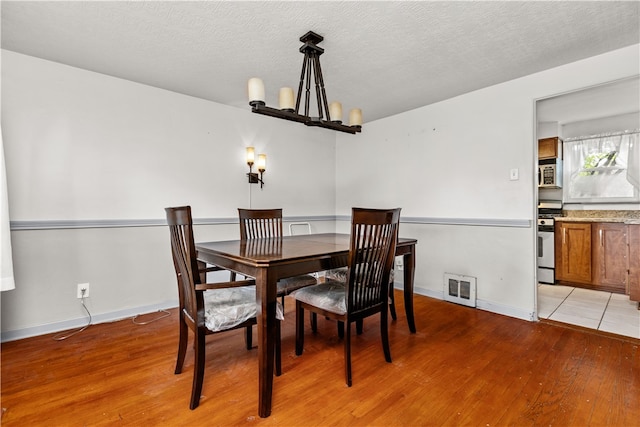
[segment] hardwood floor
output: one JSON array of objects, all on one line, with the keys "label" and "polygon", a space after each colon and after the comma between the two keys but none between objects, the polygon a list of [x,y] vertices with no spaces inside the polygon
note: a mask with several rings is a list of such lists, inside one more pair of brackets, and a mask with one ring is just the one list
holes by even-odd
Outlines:
[{"label": "hardwood floor", "polygon": [[241,330],[208,337],[207,362],[201,406],[192,412],[188,406],[192,378],[193,354],[190,348],[182,375],[173,375],[177,345],[177,314],[141,327],[128,320],[94,326],[65,341],[53,341],[49,335],[2,344],[2,426],[163,425],[169,426],[230,425],[381,425],[638,426],[640,422],[640,340],[619,338],[547,324],[522,321],[417,295],[415,301],[417,334],[409,334],[404,316],[401,293],[396,294],[399,318],[389,326],[393,364],[385,363],[376,319],[367,319],[363,335],[353,337],[353,386],[349,389],[344,382],[342,342],[338,339],[335,324],[319,318],[318,335],[313,335],[307,324],[304,355],[294,356],[294,302],[287,297],[283,339],[283,376],[275,378],[272,416],[261,420],[257,415],[257,351],[246,351]]}]

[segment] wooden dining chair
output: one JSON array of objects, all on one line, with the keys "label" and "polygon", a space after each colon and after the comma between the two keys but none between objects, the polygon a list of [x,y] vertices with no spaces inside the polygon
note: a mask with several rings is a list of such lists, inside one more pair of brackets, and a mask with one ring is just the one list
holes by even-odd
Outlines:
[{"label": "wooden dining chair", "polygon": [[[193,233],[193,224],[190,206],[165,208],[170,233],[172,256],[177,277],[179,301],[179,343],[175,374],[180,374],[183,367],[187,346],[189,328],[194,332],[194,347],[195,361],[190,405],[190,409],[195,409],[199,404],[203,383],[205,360],[205,336],[234,329],[245,328],[246,349],[252,349],[252,325],[256,324],[257,307],[255,281],[251,280],[211,283],[206,283],[206,273],[197,259]],[[280,322],[276,322],[275,370],[277,375],[281,375],[280,332]],[[282,311],[280,306],[280,319],[282,319]]]},{"label": "wooden dining chair", "polygon": [[320,284],[299,289],[291,294],[296,299],[296,355],[302,355],[304,343],[304,310],[308,310],[344,323],[345,329],[344,345],[345,373],[346,385],[352,386],[351,357],[351,323],[379,313],[380,319],[381,336],[385,360],[390,363],[391,359],[388,331],[388,308],[389,278],[395,255],[400,209],[379,210],[375,209],[353,208],[352,215],[347,281],[328,280]]},{"label": "wooden dining chair", "polygon": [[[239,208],[240,240],[248,240],[262,238],[283,238],[282,209],[243,209]],[[314,285],[318,283],[317,279],[311,275],[302,275],[293,277],[281,279],[277,282],[277,296],[281,297],[284,306],[284,297],[294,291],[303,287]]]}]

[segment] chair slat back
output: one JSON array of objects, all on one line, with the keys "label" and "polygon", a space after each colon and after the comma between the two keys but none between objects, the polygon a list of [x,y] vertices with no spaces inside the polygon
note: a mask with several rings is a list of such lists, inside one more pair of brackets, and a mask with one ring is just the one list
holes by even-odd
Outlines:
[{"label": "chair slat back", "polygon": [[282,209],[238,209],[240,225],[240,240],[247,240],[261,238],[280,238],[283,236],[282,215]]},{"label": "chair slat back", "polygon": [[193,233],[191,210],[190,206],[184,206],[180,207],[165,208],[167,221],[170,232],[172,254],[178,282],[180,308],[194,323],[204,319],[198,319],[198,309],[203,306],[202,297],[195,292],[195,285],[200,283],[200,276],[198,272],[198,265]]},{"label": "chair slat back", "polygon": [[400,212],[400,208],[385,210],[375,209],[353,208],[351,229],[350,248],[348,263],[347,300],[347,308],[349,312],[354,313],[367,310],[380,305],[386,305],[388,300],[389,286],[389,276],[394,262]]}]

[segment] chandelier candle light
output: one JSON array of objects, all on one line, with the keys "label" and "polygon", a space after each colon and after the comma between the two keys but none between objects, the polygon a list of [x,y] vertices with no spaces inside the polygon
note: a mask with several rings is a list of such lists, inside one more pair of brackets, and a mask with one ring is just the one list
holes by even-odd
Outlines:
[{"label": "chandelier candle light", "polygon": [[[319,57],[325,51],[316,44],[322,41],[324,37],[310,31],[304,35],[299,40],[304,43],[299,49],[304,56],[297,96],[294,105],[294,92],[292,88],[286,87],[281,88],[279,94],[279,109],[266,106],[264,84],[260,78],[251,78],[248,82],[249,103],[252,108],[252,112],[292,121],[300,122],[308,126],[315,126],[353,134],[361,132],[362,122],[362,111],[356,108],[351,110],[349,114],[349,126],[342,123],[342,105],[338,102],[328,103]],[[312,73],[314,77],[318,117],[310,117],[309,113],[311,93],[311,85]],[[304,86],[304,113],[300,113],[301,98]]]}]

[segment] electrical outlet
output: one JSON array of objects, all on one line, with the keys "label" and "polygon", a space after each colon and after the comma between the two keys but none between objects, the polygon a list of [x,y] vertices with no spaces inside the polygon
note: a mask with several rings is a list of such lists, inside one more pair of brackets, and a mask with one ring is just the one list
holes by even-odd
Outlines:
[{"label": "electrical outlet", "polygon": [[399,271],[403,271],[404,267],[403,262],[403,257],[396,257],[395,262],[396,269]]},{"label": "electrical outlet", "polygon": [[77,298],[80,299],[84,297],[84,298],[88,298],[89,296],[90,284],[88,283],[82,283],[77,285]]}]

